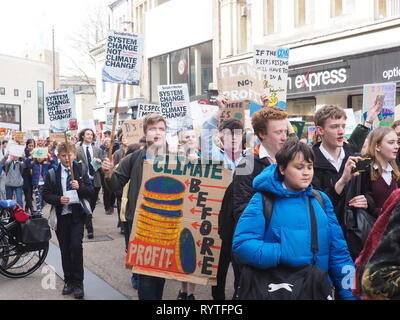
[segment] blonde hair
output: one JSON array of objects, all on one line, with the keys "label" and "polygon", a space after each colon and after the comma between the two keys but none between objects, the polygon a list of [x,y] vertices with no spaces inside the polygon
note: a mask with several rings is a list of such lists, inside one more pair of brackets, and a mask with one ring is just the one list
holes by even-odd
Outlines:
[{"label": "blonde hair", "polygon": [[[366,157],[370,157],[372,159],[370,168],[371,180],[374,181],[378,180],[381,177],[383,169],[381,164],[383,161],[382,157],[378,151],[377,152],[377,147],[381,144],[384,137],[390,133],[395,131],[388,127],[379,127],[372,132],[369,136],[368,146],[366,152]],[[400,180],[400,172],[395,159],[389,162],[393,169],[394,174],[397,181]],[[377,164],[378,168],[376,171],[374,168]]]}]

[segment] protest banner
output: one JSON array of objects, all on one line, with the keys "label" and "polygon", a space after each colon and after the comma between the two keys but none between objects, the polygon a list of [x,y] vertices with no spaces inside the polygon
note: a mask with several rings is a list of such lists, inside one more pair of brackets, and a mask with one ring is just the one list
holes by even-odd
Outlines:
[{"label": "protest banner", "polygon": [[7,132],[7,129],[5,128],[0,128],[0,135],[1,137],[5,137]]},{"label": "protest banner", "polygon": [[141,74],[141,66],[143,58],[144,39],[142,35],[110,30],[107,39],[107,45],[106,58],[102,73],[103,81],[110,82],[118,84],[117,89],[113,121],[111,131],[111,144],[108,156],[111,162],[112,156],[112,150],[114,145],[116,124],[117,123],[118,107],[120,92],[120,88],[121,84],[135,85],[139,85],[139,82]]},{"label": "protest banner", "polygon": [[254,68],[262,73],[264,78],[264,88],[267,89],[266,93],[268,96],[269,102],[269,106],[277,106],[286,111],[287,82],[289,67],[289,49],[287,48],[267,46],[254,46],[253,63]]},{"label": "protest banner", "polygon": [[[77,120],[75,104],[75,97],[72,88],[66,89],[50,92],[45,97],[47,112],[48,111],[50,123],[50,128],[51,132],[64,132],[70,130],[76,130]],[[41,129],[38,131],[42,130],[42,135],[45,132]]]},{"label": "protest banner", "polygon": [[170,145],[177,145],[178,141],[177,132],[183,130],[188,130],[193,129],[193,123],[190,111],[190,102],[187,84],[178,84],[174,85],[162,85],[158,86],[158,93],[161,113],[167,122],[167,140]]},{"label": "protest banner", "polygon": [[230,102],[224,105],[224,106],[221,111],[220,122],[221,123],[222,123],[227,120],[231,119],[235,119],[240,120],[243,126],[245,125],[245,110],[249,110],[250,106],[249,102],[247,101],[239,101],[237,102]]},{"label": "protest banner", "polygon": [[25,147],[24,145],[20,145],[14,144],[9,143],[7,146],[7,150],[11,153],[9,154],[15,157],[21,157],[25,156]]},{"label": "protest banner", "polygon": [[44,159],[48,157],[48,148],[34,148],[32,157],[35,158],[40,159]]},{"label": "protest banner", "polygon": [[127,143],[129,144],[133,144],[138,143],[140,139],[144,136],[143,127],[143,120],[137,119],[135,120],[127,120],[123,122],[122,126],[121,126],[124,138],[127,139]]},{"label": "protest banner", "polygon": [[19,144],[23,144],[25,141],[25,134],[26,134],[25,132],[15,131],[16,132],[12,132],[12,136],[15,142],[17,142]]},{"label": "protest banner", "polygon": [[107,37],[105,63],[102,72],[102,77],[103,81],[122,84],[135,85],[139,85],[143,57],[144,39],[142,35],[116,31],[114,30],[110,30]]},{"label": "protest banner", "polygon": [[[66,132],[70,130],[77,130],[77,120],[75,104],[75,96],[72,88],[66,89],[50,92],[45,96],[46,105],[49,116],[50,124],[50,131],[53,133],[60,132],[64,132],[64,139],[66,146],[68,157],[69,163],[72,168],[72,162],[70,158],[69,145],[67,137]],[[43,131],[43,129],[40,129],[38,134],[48,137],[49,133],[46,128],[47,132]],[[74,181],[74,173],[71,169],[71,176]]]},{"label": "protest banner", "polygon": [[303,131],[305,127],[305,122],[303,121],[290,121],[291,124],[299,140],[300,139],[301,139]]},{"label": "protest banner", "polygon": [[193,123],[193,126],[196,133],[199,137],[204,122],[208,120],[217,113],[218,109],[218,106],[214,105],[208,104],[208,101],[204,100],[197,100],[190,102],[190,111]]},{"label": "protest banner", "polygon": [[236,102],[248,100],[257,103],[258,105],[262,105],[261,97],[264,93],[263,82],[263,76],[261,72],[255,70],[252,66],[247,63],[238,63],[240,64],[224,65],[217,68],[217,76],[218,90],[220,94],[227,94],[229,102]]},{"label": "protest banner", "polygon": [[136,273],[206,285],[215,285],[221,245],[221,240],[218,234],[218,218],[224,194],[231,179],[231,171],[224,168],[223,163],[205,164],[198,163],[194,164],[190,163],[185,164],[168,158],[159,157],[151,162],[145,161],[143,167],[143,177],[135,212],[133,225],[125,263],[127,267],[132,267],[132,271]]},{"label": "protest banner", "polygon": [[57,141],[55,142],[60,143],[64,142],[64,133],[50,133],[50,141]]},{"label": "protest banner", "polygon": [[400,104],[396,106],[395,109],[395,117],[394,119],[395,121],[400,120]]},{"label": "protest banner", "polygon": [[344,109],[344,110],[346,113],[347,118],[346,121],[345,134],[345,138],[347,139],[349,138],[356,127],[357,125],[354,114],[353,109]]},{"label": "protest banner", "polygon": [[376,102],[381,103],[381,108],[380,112],[377,117],[373,122],[373,128],[376,128],[380,126],[385,127],[389,127],[394,121],[395,110],[396,102],[396,83],[382,83],[378,84],[370,84],[364,85],[363,100],[363,118],[366,119],[367,113],[370,108],[374,106]]},{"label": "protest banner", "polygon": [[141,119],[145,117],[147,115],[152,113],[161,114],[161,110],[160,105],[152,104],[145,104],[139,103],[138,106],[137,119]]}]

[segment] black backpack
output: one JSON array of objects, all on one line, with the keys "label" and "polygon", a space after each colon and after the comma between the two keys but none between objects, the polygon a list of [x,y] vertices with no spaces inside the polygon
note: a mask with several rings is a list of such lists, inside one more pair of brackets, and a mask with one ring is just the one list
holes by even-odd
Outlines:
[{"label": "black backpack", "polygon": [[[239,300],[332,300],[332,289],[329,283],[326,272],[316,266],[316,261],[318,249],[318,244],[317,223],[313,206],[309,197],[311,229],[312,233],[312,240],[313,264],[304,265],[296,267],[291,267],[280,265],[275,268],[261,269],[246,265],[242,267],[241,275],[235,298]],[[266,226],[265,230],[267,230],[272,216],[273,203],[274,201],[272,195],[263,193],[263,198],[264,214],[266,222]],[[321,195],[318,191],[314,190],[312,196],[316,198],[325,212],[323,200]]]}]

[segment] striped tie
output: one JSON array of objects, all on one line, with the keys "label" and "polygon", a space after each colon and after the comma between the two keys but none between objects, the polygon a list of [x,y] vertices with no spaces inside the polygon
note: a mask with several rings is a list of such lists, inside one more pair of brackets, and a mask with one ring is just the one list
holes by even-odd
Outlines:
[{"label": "striped tie", "polygon": [[66,173],[67,173],[66,184],[66,189],[67,191],[72,190],[71,179],[70,169],[65,169]]}]

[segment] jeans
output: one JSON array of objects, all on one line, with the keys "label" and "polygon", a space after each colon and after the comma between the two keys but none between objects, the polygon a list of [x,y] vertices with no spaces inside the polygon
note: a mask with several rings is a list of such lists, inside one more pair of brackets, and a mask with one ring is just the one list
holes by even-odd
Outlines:
[{"label": "jeans", "polygon": [[22,197],[23,193],[23,189],[22,186],[18,187],[16,187],[6,186],[6,196],[8,200],[13,200],[14,190],[16,195],[17,201],[17,202],[23,209],[23,201]]},{"label": "jeans", "polygon": [[33,191],[35,198],[36,207],[36,211],[41,214],[42,214],[42,210],[44,206],[44,201],[42,196],[43,188],[44,190],[44,185],[36,185],[34,186],[33,187]]},{"label": "jeans", "polygon": [[162,278],[150,276],[139,274],[138,287],[138,292],[139,300],[162,300],[163,293],[165,281],[165,278]]}]

